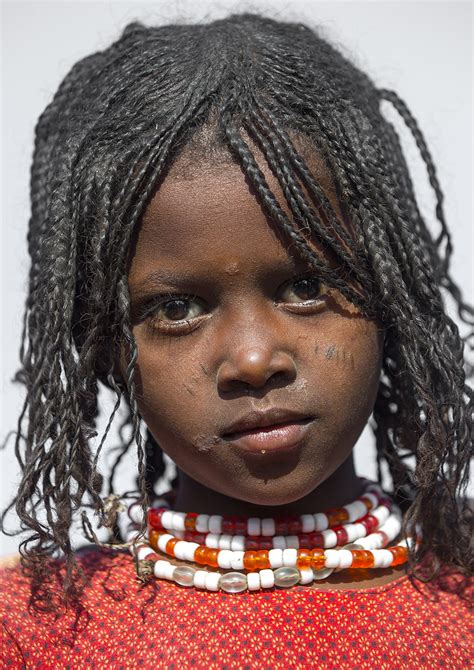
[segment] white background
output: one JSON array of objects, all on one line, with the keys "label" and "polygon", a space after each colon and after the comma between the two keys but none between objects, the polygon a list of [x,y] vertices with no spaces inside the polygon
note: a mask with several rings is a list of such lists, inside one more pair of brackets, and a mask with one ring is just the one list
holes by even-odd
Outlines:
[{"label": "white background", "polygon": [[[26,236],[29,213],[29,171],[32,154],[34,125],[63,78],[78,59],[110,45],[129,21],[139,19],[149,25],[179,21],[205,21],[222,17],[231,11],[260,11],[280,20],[297,20],[321,27],[323,36],[334,43],[370,74],[379,87],[393,88],[401,95],[419,122],[432,153],[446,198],[445,209],[454,244],[452,272],[469,302],[473,302],[472,163],[472,4],[468,2],[313,2],[305,1],[197,2],[187,0],[176,2],[2,2],[2,66],[1,285],[1,401],[0,442],[14,428],[22,406],[22,387],[9,383],[18,365],[23,306],[26,293],[29,260],[27,255]],[[399,130],[415,183],[419,204],[435,232],[439,230],[434,217],[434,196],[429,186],[425,170],[412,139],[389,105],[383,109]],[[7,506],[20,478],[11,437],[7,449],[0,452],[1,491],[0,510]],[[358,475],[375,477],[375,453],[371,431],[367,427],[354,449]],[[136,456],[133,449],[115,481],[118,492],[133,488],[132,478],[136,468]],[[3,536],[0,540],[0,555],[15,552],[20,538]],[[111,401],[104,397],[105,416],[99,427],[99,437],[109,416]],[[8,529],[16,528],[15,515],[11,512],[8,517]],[[106,445],[117,445],[117,440],[112,430]],[[111,463],[110,455],[102,465],[102,469]],[[74,533],[73,539],[82,542],[82,536]],[[467,494],[473,495],[472,482]]]}]

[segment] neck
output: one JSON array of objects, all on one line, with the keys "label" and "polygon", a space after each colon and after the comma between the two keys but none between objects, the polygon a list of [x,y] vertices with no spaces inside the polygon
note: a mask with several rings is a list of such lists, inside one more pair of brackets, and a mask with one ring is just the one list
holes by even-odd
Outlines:
[{"label": "neck", "polygon": [[183,512],[196,512],[204,514],[217,514],[263,517],[273,517],[284,515],[300,514],[321,512],[333,507],[338,507],[352,502],[362,494],[364,486],[362,481],[355,472],[352,452],[350,457],[333,473],[323,482],[305,496],[288,504],[275,506],[258,505],[224,495],[196,481],[179,468],[179,488],[173,510]]}]

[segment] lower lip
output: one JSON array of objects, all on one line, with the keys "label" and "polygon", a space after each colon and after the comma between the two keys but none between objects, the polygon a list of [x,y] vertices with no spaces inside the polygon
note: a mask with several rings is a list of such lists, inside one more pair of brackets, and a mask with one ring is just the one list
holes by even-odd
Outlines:
[{"label": "lower lip", "polygon": [[224,439],[239,447],[247,452],[263,456],[261,457],[270,456],[276,453],[288,451],[297,446],[305,436],[312,421],[310,418],[290,423],[271,426],[254,430],[231,434],[224,436]]}]

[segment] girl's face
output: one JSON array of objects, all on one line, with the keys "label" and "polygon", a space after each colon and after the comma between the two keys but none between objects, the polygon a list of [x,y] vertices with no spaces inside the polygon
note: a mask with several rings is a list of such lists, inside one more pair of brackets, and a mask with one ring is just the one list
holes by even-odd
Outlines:
[{"label": "girl's face", "polygon": [[[259,505],[282,505],[301,499],[325,481],[349,456],[371,413],[378,389],[382,356],[382,331],[336,291],[319,282],[317,274],[288,250],[289,244],[263,212],[240,167],[231,164],[206,172],[197,165],[193,179],[176,178],[176,166],[172,168],[150,202],[140,226],[130,260],[129,281],[133,330],[138,348],[136,380],[138,409],[157,442],[182,471],[205,487],[229,497]],[[229,426],[253,409],[285,408],[312,418],[297,449],[277,456],[269,448],[265,454],[245,454],[222,436]],[[343,222],[330,181],[315,155],[305,157]],[[289,212],[277,182],[264,161],[259,159],[260,168],[285,212]],[[322,245],[313,242],[313,249],[324,256]],[[125,376],[126,361],[122,351],[121,372]]]}]

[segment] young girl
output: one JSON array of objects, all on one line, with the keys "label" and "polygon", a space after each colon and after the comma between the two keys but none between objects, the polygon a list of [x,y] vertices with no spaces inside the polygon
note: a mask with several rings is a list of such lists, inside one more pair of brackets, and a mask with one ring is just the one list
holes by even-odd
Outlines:
[{"label": "young girl", "polygon": [[[28,538],[19,545],[19,557],[1,570],[3,668],[367,668],[470,667],[473,651],[468,612],[472,599],[472,510],[465,495],[472,451],[472,389],[468,384],[463,338],[443,305],[447,292],[455,300],[461,321],[472,326],[474,313],[450,274],[451,243],[435,168],[418,124],[396,93],[380,88],[309,27],[243,13],[207,24],[148,27],[134,21],[111,47],[77,62],[38,121],[31,179],[31,217],[28,238],[31,266],[18,380],[27,387],[14,450],[23,472],[13,504]],[[390,101],[415,136],[437,198],[436,224],[421,216],[396,132],[380,111],[382,101]],[[96,464],[122,400],[128,410],[121,450],[106,483]],[[352,450],[371,415],[377,451],[377,482],[356,474]],[[116,495],[113,483],[116,465],[133,444],[138,452],[137,490]],[[100,542],[85,509],[80,513],[87,544],[75,552],[69,535],[76,512],[88,505],[99,515],[99,526],[110,529],[109,542]],[[95,442],[99,391],[105,384],[118,398],[104,434]],[[166,490],[164,453],[176,464],[175,476]],[[382,489],[382,465],[391,479],[390,491]]]}]

